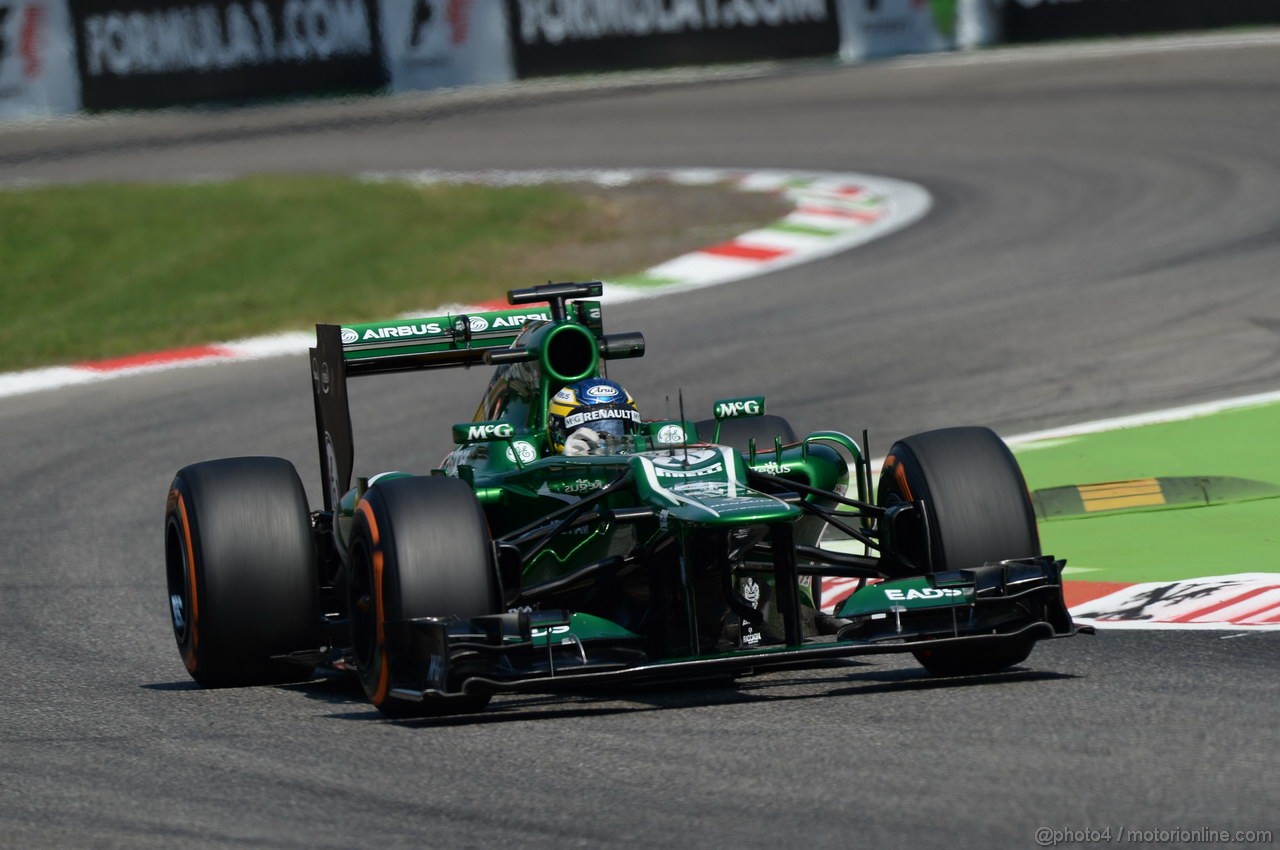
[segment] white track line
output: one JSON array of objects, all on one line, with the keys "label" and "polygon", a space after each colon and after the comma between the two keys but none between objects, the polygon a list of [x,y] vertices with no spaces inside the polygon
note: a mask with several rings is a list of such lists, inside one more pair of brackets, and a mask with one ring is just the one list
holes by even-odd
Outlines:
[{"label": "white track line", "polygon": [[1023,434],[1005,438],[1005,442],[1010,445],[1034,449],[1036,443],[1061,440],[1083,435],[1183,420],[1220,413],[1225,411],[1280,402],[1280,390],[1261,393],[1119,417],[1098,420]]}]

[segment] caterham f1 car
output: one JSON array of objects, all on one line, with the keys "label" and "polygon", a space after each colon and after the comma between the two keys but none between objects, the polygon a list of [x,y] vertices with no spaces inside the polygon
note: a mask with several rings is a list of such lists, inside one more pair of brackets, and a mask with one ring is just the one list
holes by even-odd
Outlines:
[{"label": "caterham f1 car", "polygon": [[[579,456],[554,451],[547,405],[568,384],[604,375],[608,361],[643,355],[641,333],[604,333],[599,283],[565,283],[510,291],[510,309],[349,326],[319,325],[310,358],[324,505],[312,511],[294,465],[277,458],[245,457],[197,462],[178,471],[167,497],[165,551],[172,629],[189,674],[204,687],[308,680],[320,669],[357,675],[370,701],[389,717],[479,711],[496,693],[564,692],[736,675],[871,653],[911,653],[933,675],[964,675],[1000,671],[1026,659],[1036,641],[1077,633],[1062,598],[1062,561],[1041,554],[1033,510],[1018,464],[1002,441],[985,427],[950,428],[909,436],[892,444],[873,496],[867,442],[830,429],[798,437],[786,419],[767,413],[763,397],[716,401],[713,418],[649,420]],[[483,364],[495,367],[475,417],[452,427],[456,447],[436,470],[355,478],[347,381],[360,376]],[[827,612],[820,597],[823,577],[856,578],[858,589]]]}]

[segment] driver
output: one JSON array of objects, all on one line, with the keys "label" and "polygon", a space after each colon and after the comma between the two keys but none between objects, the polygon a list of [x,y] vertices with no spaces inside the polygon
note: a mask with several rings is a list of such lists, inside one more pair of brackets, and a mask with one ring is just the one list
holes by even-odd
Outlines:
[{"label": "driver", "polygon": [[640,415],[631,395],[619,383],[603,378],[587,378],[565,386],[551,400],[548,411],[548,433],[552,449],[567,456],[586,455],[601,445],[607,437],[620,437],[638,432]]}]

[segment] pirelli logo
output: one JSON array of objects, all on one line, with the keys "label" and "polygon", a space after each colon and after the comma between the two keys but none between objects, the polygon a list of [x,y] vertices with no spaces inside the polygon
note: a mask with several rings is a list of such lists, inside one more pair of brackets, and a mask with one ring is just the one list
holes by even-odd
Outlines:
[{"label": "pirelli logo", "polygon": [[1084,485],[1077,486],[1085,513],[1153,506],[1161,506],[1167,503],[1160,481],[1155,478]]}]

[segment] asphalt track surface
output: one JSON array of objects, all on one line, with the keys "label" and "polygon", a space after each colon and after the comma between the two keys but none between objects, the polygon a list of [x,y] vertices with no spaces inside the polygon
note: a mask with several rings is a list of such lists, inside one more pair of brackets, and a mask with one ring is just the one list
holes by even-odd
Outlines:
[{"label": "asphalt track surface", "polygon": [[[0,408],[0,547],[0,847],[23,847],[1035,847],[1036,829],[1278,829],[1280,637],[1215,633],[1107,633],[1044,645],[1010,674],[954,681],[930,679],[908,659],[885,658],[678,690],[572,699],[501,699],[477,719],[411,723],[385,722],[341,682],[217,692],[192,687],[172,645],[164,598],[160,513],[172,472],[197,458],[262,453],[293,459],[318,500],[306,363],[299,357],[166,373],[7,399]],[[262,113],[98,124],[0,134],[0,179],[129,179],[253,171],[646,166],[784,167],[858,171],[915,180],[934,193],[935,209],[919,226],[851,253],[756,280],[615,308],[608,326],[646,332],[650,354],[614,370],[653,415],[682,387],[687,405],[704,410],[715,397],[762,393],[800,428],[872,429],[873,446],[927,427],[979,422],[1010,433],[1280,387],[1280,147],[1280,46],[979,64],[950,61],[790,69],[736,81],[503,97],[434,111],[426,99],[385,111],[334,104],[273,125]],[[449,423],[469,417],[484,376],[462,372],[411,379],[369,379],[354,390],[360,469],[431,467],[445,447]]]}]

